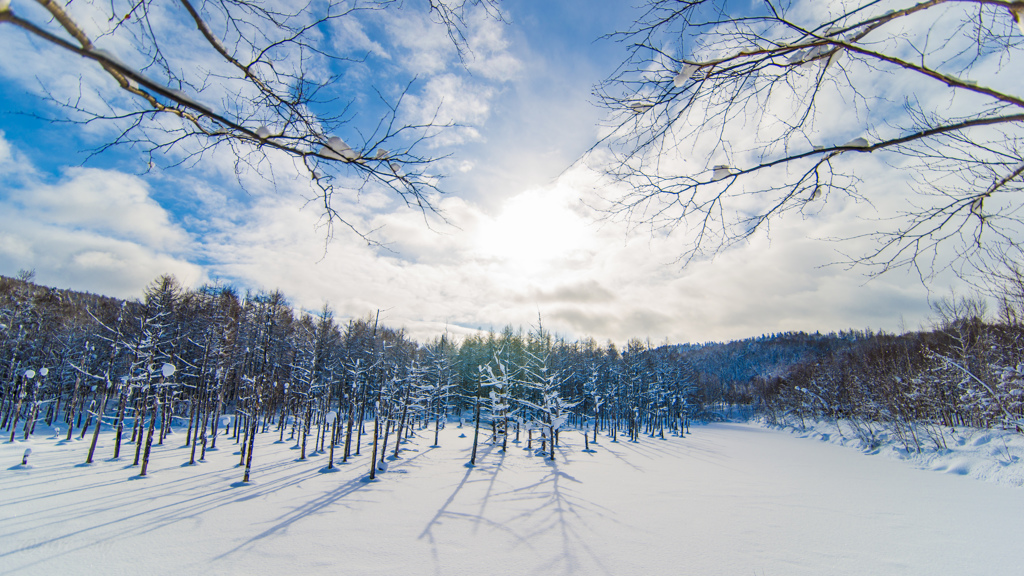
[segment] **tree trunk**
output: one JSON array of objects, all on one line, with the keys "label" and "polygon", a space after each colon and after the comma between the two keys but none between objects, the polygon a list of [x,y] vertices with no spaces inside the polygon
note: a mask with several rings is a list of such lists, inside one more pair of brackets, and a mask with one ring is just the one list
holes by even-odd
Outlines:
[{"label": "tree trunk", "polygon": [[439,446],[439,438],[440,420],[440,416],[436,416],[435,421],[435,437],[433,445],[435,447]]},{"label": "tree trunk", "polygon": [[361,438],[363,431],[363,424],[365,420],[366,399],[364,398],[360,408],[360,413],[359,418],[357,422],[358,429],[357,430],[357,442],[355,455],[358,456],[360,455],[361,442]]},{"label": "tree trunk", "polygon": [[[251,424],[252,424],[249,419],[245,419],[243,425],[241,440],[239,465],[245,465],[248,441],[248,435]],[[236,412],[236,432],[238,429],[238,422],[243,419],[237,417],[237,409]],[[239,443],[239,436],[236,436],[236,443]]]},{"label": "tree trunk", "polygon": [[331,439],[329,449],[330,452],[328,469],[333,469],[335,442],[335,435],[338,429],[338,419],[336,418],[333,424],[333,429],[331,435]]},{"label": "tree trunk", "polygon": [[477,394],[475,410],[475,425],[474,438],[470,465],[474,467],[477,454],[477,450],[479,434],[480,414],[480,403],[479,396]]},{"label": "tree trunk", "polygon": [[107,388],[105,385],[103,398],[100,407],[98,415],[97,413],[96,423],[91,443],[86,462],[87,464],[91,464],[92,462],[102,423],[102,418],[108,397]]},{"label": "tree trunk", "polygon": [[[82,426],[80,435],[79,440],[83,439],[92,421],[92,410],[88,409],[86,415],[85,424]],[[95,405],[95,399],[89,404],[91,409]]]},{"label": "tree trunk", "polygon": [[253,406],[254,415],[253,420],[249,428],[248,439],[248,448],[246,452],[245,465],[243,480],[244,484],[250,482],[250,475],[253,451],[254,451],[254,443],[258,425],[258,408]]},{"label": "tree trunk", "polygon": [[149,457],[150,455],[156,420],[156,416],[159,405],[157,398],[154,396],[153,400],[155,404],[150,411],[150,421],[146,440],[146,444],[140,474],[140,476],[145,476],[147,471]]},{"label": "tree trunk", "polygon": [[141,402],[141,410],[137,409],[135,418],[133,424],[133,438],[136,443],[136,448],[133,466],[140,464],[140,460],[142,443],[142,423],[145,421],[147,404],[146,402]]},{"label": "tree trunk", "polygon": [[303,425],[300,431],[301,435],[301,449],[300,460],[305,460],[306,456],[307,439],[311,426],[312,408],[307,401],[306,413]]},{"label": "tree trunk", "polygon": [[124,421],[127,400],[127,396],[123,390],[123,383],[118,385],[118,405],[117,420],[115,426],[116,431],[115,438],[115,442],[114,459],[118,459],[123,435]]},{"label": "tree trunk", "polygon": [[379,418],[379,409],[376,413],[375,418],[373,438],[373,445],[369,480],[374,480],[376,475],[377,459],[376,461],[378,442]]},{"label": "tree trunk", "polygon": [[[384,462],[386,456],[391,424],[390,413],[385,420],[385,428],[383,442],[381,446],[380,455],[380,462]],[[396,436],[396,443],[397,441],[397,434]]]},{"label": "tree trunk", "polygon": [[16,394],[17,400],[15,404],[13,415],[14,420],[11,426],[11,431],[10,442],[13,443],[15,439],[16,431],[16,427],[20,417],[21,406],[24,398],[24,390],[20,385]]},{"label": "tree trunk", "polygon": [[408,409],[408,393],[406,396],[406,401],[404,406],[402,415],[401,422],[398,428],[398,434],[396,434],[396,442],[394,456],[396,459],[400,457],[401,434],[404,427],[405,427]]},{"label": "tree trunk", "polygon": [[346,464],[350,454],[354,415],[355,406],[350,405],[348,411],[347,428],[344,453],[342,462]]}]

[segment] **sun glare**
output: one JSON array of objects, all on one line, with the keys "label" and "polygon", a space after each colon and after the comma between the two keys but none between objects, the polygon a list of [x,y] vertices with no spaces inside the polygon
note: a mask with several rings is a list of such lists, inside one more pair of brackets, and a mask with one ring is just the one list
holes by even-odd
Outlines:
[{"label": "sun glare", "polygon": [[588,232],[582,218],[569,207],[564,195],[557,190],[531,190],[508,200],[497,216],[484,222],[479,232],[477,248],[485,258],[493,259],[514,266],[521,271],[535,271],[557,265],[585,246]]}]

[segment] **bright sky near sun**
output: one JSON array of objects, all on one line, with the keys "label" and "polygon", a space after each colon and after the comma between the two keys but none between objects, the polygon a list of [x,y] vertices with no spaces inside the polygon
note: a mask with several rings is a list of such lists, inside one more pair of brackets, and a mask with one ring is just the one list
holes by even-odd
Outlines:
[{"label": "bright sky near sun", "polygon": [[613,0],[503,1],[507,23],[472,17],[468,36],[473,53],[462,63],[440,28],[411,8],[390,21],[353,23],[346,40],[391,67],[366,71],[353,85],[382,85],[415,75],[410,101],[424,111],[438,109],[459,126],[441,139],[447,173],[439,205],[448,221],[425,224],[422,215],[391,198],[368,194],[347,208],[352,221],[376,232],[387,248],[372,247],[340,227],[329,243],[318,210],[284,180],[275,187],[251,173],[235,174],[231,159],[218,153],[193,165],[148,167],[148,158],[125,146],[92,157],[87,152],[112,139],[105,126],[50,123],[33,117],[62,117],[40,84],[71,94],[97,80],[96,65],[45,45],[8,26],[0,32],[0,273],[11,277],[22,269],[35,269],[39,283],[123,297],[137,297],[158,274],[172,273],[190,287],[217,280],[244,289],[281,289],[295,306],[313,311],[328,302],[341,320],[382,311],[382,320],[422,340],[439,334],[535,325],[539,314],[547,328],[569,338],[588,336],[620,343],[631,337],[673,342],[725,340],[781,331],[916,327],[928,317],[928,291],[915,280],[897,273],[867,282],[861,271],[834,266],[840,246],[822,239],[841,235],[846,222],[871,215],[869,206],[835,203],[818,214],[784,218],[768,238],[761,236],[714,259],[679,268],[674,240],[629,233],[616,223],[601,223],[587,202],[600,192],[600,178],[575,162],[596,139],[602,112],[594,106],[590,90],[624,58],[624,46],[599,36],[628,27],[636,13],[629,3]]}]

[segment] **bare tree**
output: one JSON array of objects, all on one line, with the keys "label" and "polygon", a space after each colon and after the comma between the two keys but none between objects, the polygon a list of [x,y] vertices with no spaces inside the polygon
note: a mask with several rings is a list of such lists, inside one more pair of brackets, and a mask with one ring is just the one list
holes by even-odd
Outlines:
[{"label": "bare tree", "polygon": [[[768,229],[788,212],[816,214],[826,202],[846,197],[875,204],[880,216],[870,229],[843,236],[874,241],[848,260],[866,266],[873,275],[908,266],[925,279],[944,269],[968,270],[994,246],[1018,246],[1024,230],[1020,196],[1024,183],[1024,93],[1018,75],[1024,44],[1024,2],[996,0],[845,0],[841,1],[769,0],[761,2],[649,0],[642,16],[627,30],[610,35],[628,46],[629,56],[595,92],[611,112],[604,136],[586,158],[620,183],[600,207],[608,216],[655,235],[674,233],[683,237],[680,262],[713,255]],[[892,202],[905,188],[909,193],[903,206]],[[879,184],[879,172],[890,176]]]},{"label": "bare tree", "polygon": [[[85,65],[78,97],[64,98],[43,86],[72,122],[111,122],[117,135],[97,150],[102,151],[116,145],[132,146],[148,156],[150,169],[158,162],[187,166],[225,150],[234,161],[236,175],[250,170],[275,182],[275,159],[290,158],[295,171],[308,177],[324,216],[329,237],[335,224],[342,224],[369,241],[366,233],[338,208],[337,190],[387,190],[425,215],[437,214],[434,196],[438,191],[437,159],[424,152],[424,143],[451,124],[441,120],[410,121],[402,106],[409,89],[352,91],[352,79],[344,77],[351,67],[365,59],[340,49],[347,23],[365,13],[403,10],[403,3],[392,0],[329,0],[325,2],[292,4],[266,0],[157,2],[153,0],[114,0],[108,3],[37,0],[37,5],[16,5],[0,0],[0,24],[12,24],[27,31],[26,44],[34,37],[84,59],[104,73],[100,79]],[[478,8],[491,17],[501,19],[496,0],[427,0],[433,20],[443,26],[462,55],[468,50],[466,31],[470,9]]]}]

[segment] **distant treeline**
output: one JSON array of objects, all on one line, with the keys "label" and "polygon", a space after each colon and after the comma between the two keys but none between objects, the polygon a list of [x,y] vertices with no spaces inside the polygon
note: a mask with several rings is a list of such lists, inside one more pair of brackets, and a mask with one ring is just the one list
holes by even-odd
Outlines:
[{"label": "distant treeline", "polygon": [[828,334],[785,333],[734,342],[653,346],[633,338],[622,349],[587,338],[569,342],[546,331],[541,320],[529,330],[511,328],[456,340],[444,335],[422,344],[370,317],[339,324],[328,306],[317,313],[296,313],[279,291],[240,294],[226,286],[185,289],[171,276],[161,276],[148,287],[142,300],[130,301],[37,286],[28,273],[18,279],[0,277],[0,426],[10,439],[30,436],[38,422],[60,426],[68,436],[98,435],[102,422],[116,429],[114,456],[119,458],[122,442],[134,444],[135,462],[144,472],[153,440],[161,444],[172,423],[185,429],[193,460],[215,445],[220,427],[241,443],[247,479],[256,434],[273,431],[283,437],[287,423],[301,440],[304,459],[309,436],[315,450],[338,446],[342,460],[363,450],[361,430],[372,424],[374,462],[383,462],[390,438],[432,425],[435,431],[452,418],[466,418],[491,441],[504,445],[509,435],[536,435],[542,451],[554,458],[560,430],[570,427],[637,441],[641,435],[685,434],[690,421],[755,415],[777,424],[825,418],[848,420],[868,443],[882,426],[899,434],[911,449],[920,449],[924,441],[941,442],[933,426],[1020,427],[1023,407],[1020,299],[1004,299],[998,323],[985,323],[981,306],[967,299],[939,306],[940,323],[934,331],[897,335],[856,331]]},{"label": "distant treeline", "polygon": [[813,362],[795,364],[784,374],[770,378],[754,378],[746,389],[749,399],[757,404],[759,413],[771,423],[803,425],[809,419],[841,420],[868,446],[878,445],[877,433],[884,431],[894,434],[909,452],[920,452],[924,447],[946,449],[943,427],[1008,428],[1024,433],[1024,328],[1019,301],[1002,300],[999,322],[984,322],[985,309],[979,300],[961,299],[942,302],[935,307],[938,317],[936,330],[899,335],[879,334],[849,344]]}]

